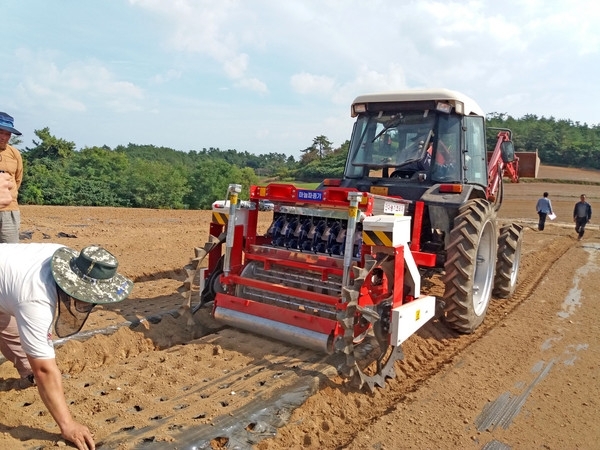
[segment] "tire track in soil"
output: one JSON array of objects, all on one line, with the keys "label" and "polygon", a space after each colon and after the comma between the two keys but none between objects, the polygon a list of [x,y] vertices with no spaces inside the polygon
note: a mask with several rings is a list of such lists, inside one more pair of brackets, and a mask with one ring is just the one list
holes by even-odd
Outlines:
[{"label": "tire track in soil", "polygon": [[[337,415],[347,423],[352,422],[354,427],[337,427],[335,434],[327,433],[326,442],[334,448],[345,448],[358,436],[369,431],[371,425],[400,402],[411,402],[411,397],[427,379],[449,364],[468,347],[497,326],[523,302],[529,297],[552,267],[573,245],[574,241],[571,236],[547,234],[546,242],[536,243],[536,248],[526,248],[524,244],[519,271],[518,284],[511,299],[492,299],[484,322],[475,333],[468,335],[461,335],[448,328],[440,320],[432,320],[403,344],[404,359],[396,363],[397,378],[388,380],[386,388],[371,394],[348,391],[341,384],[332,383],[333,387],[342,391],[337,397],[344,397],[336,407],[316,415],[321,416],[310,424],[305,422],[302,428],[308,432],[304,435],[288,425],[279,431],[281,439],[285,439],[285,444],[291,447],[303,447],[309,435],[308,429],[318,430],[320,426],[319,421],[327,420],[333,423],[335,418],[325,419],[325,417]],[[280,438],[276,437],[271,440],[275,445],[271,447],[267,441],[263,448],[285,448],[277,444]],[[440,295],[439,286],[434,285],[432,291],[436,291],[434,295]],[[369,402],[370,397],[377,397],[377,401]],[[358,409],[351,407],[352,404],[361,405]],[[323,389],[314,396],[322,395]],[[314,401],[318,406],[321,401]],[[355,426],[360,424],[360,429]]]},{"label": "tire track in soil", "polygon": [[[479,339],[501,322],[505,316],[513,312],[522,302],[526,300],[551,268],[573,245],[573,239],[567,236],[562,236],[551,241],[543,251],[535,251],[522,255],[518,283],[513,296],[509,299],[497,299],[493,298],[482,326],[474,333],[470,335],[461,335],[450,330],[437,320],[431,322],[410,339],[410,351],[408,342],[404,345],[405,360],[399,363],[401,371],[406,374],[404,365],[415,366],[421,371],[426,365],[433,364],[433,369],[437,370],[440,363],[451,359],[474,341]],[[433,358],[426,360],[425,364],[420,364],[421,355],[433,353]]]}]

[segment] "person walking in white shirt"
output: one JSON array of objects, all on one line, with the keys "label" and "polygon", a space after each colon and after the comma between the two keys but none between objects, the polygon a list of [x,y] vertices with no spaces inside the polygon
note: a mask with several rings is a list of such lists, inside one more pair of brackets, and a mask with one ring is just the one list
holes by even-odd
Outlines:
[{"label": "person walking in white shirt", "polygon": [[538,227],[538,231],[543,231],[545,227],[545,223],[547,216],[553,214],[552,206],[550,201],[548,192],[544,192],[542,197],[537,201],[536,208],[539,218]]}]

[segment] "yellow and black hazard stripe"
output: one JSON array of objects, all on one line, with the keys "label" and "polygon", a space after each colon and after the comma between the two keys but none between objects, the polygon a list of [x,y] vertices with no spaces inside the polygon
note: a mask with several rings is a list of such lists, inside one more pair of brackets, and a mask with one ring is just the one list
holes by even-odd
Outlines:
[{"label": "yellow and black hazard stripe", "polygon": [[213,211],[212,216],[212,223],[223,225],[227,225],[228,221],[228,214]]},{"label": "yellow and black hazard stripe", "polygon": [[367,230],[363,230],[362,235],[363,239],[363,243],[370,246],[378,246],[393,247],[393,233],[390,231],[381,231]]}]

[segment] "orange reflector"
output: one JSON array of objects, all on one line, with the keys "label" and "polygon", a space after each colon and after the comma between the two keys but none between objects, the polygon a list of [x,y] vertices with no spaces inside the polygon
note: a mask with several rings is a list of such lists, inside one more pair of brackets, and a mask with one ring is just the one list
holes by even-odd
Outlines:
[{"label": "orange reflector", "polygon": [[341,186],[341,179],[326,179],[323,181],[323,185],[326,186],[330,186],[337,187]]},{"label": "orange reflector", "polygon": [[388,195],[388,187],[380,186],[371,186],[369,192],[376,195],[381,195],[385,196]]},{"label": "orange reflector", "polygon": [[440,193],[461,193],[463,190],[463,185],[457,184],[441,184],[439,189]]}]

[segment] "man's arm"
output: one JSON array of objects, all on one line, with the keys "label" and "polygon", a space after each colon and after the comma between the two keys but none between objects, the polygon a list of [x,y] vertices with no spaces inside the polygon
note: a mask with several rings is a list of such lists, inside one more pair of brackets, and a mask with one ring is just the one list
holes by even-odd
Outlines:
[{"label": "man's arm", "polygon": [[9,205],[12,201],[12,196],[10,190],[13,186],[10,175],[4,172],[0,172],[0,207],[4,207]]},{"label": "man's arm", "polygon": [[63,389],[61,373],[56,363],[55,359],[39,359],[28,356],[29,361],[35,378],[39,393],[45,405],[60,428],[62,436],[77,446],[78,450],[95,450],[95,445],[93,439],[93,435],[87,427],[74,421],[68,409]]},{"label": "man's arm", "polygon": [[23,164],[22,157],[19,151],[15,149],[15,157],[17,161],[17,168],[14,175],[17,188],[17,190],[19,190],[22,183],[23,177]]}]

